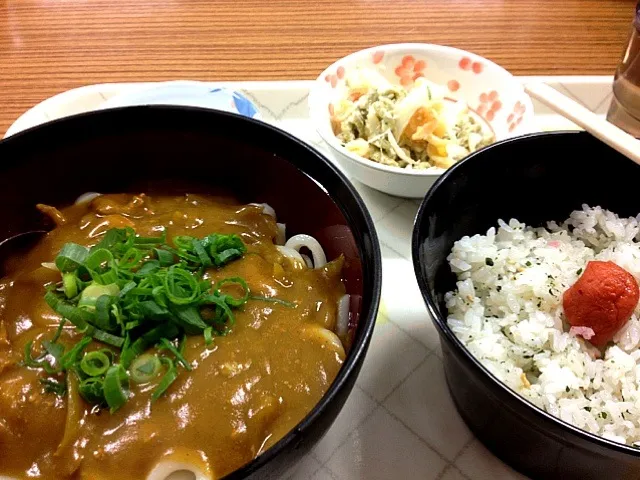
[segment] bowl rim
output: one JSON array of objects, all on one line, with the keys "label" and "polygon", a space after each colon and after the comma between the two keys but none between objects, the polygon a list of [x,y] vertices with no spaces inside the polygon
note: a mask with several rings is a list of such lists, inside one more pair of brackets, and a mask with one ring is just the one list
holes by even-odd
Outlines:
[{"label": "bowl rim", "polygon": [[[438,177],[451,168],[435,170],[409,170],[399,167],[388,166],[361,157],[349,151],[343,147],[334,135],[327,135],[322,126],[322,116],[321,111],[325,103],[321,94],[322,87],[325,83],[324,77],[340,65],[365,56],[370,53],[378,51],[392,52],[396,53],[405,50],[419,50],[425,52],[436,51],[448,54],[466,55],[490,65],[505,74],[516,83],[524,101],[526,109],[523,118],[523,136],[531,132],[534,115],[533,104],[531,99],[524,89],[524,85],[508,70],[487,58],[466,50],[444,45],[425,43],[394,43],[375,46],[353,52],[335,61],[323,70],[313,82],[308,97],[309,114],[316,131],[325,142],[334,150],[346,158],[370,169],[388,173],[418,177]],[[475,153],[488,147],[484,147],[468,155],[463,160]],[[498,142],[518,137],[514,136]]]},{"label": "bowl rim", "polygon": [[219,92],[230,97],[238,97],[251,106],[254,111],[252,115],[239,114],[246,117],[260,119],[260,111],[254,102],[238,89],[229,88],[225,86],[214,85],[209,82],[194,80],[171,80],[167,81],[152,82],[148,85],[119,93],[112,96],[97,106],[96,110],[111,109],[128,106],[152,105],[198,106],[215,110],[239,113],[231,110],[225,110],[211,106],[201,105],[194,103],[175,103],[169,104],[152,97],[156,96],[173,97],[174,102],[178,97],[193,99],[195,97],[202,99],[209,99]]},{"label": "bowl rim", "polygon": [[[60,118],[33,126],[0,140],[0,146],[23,142],[29,137],[44,131],[59,128],[67,123],[81,122],[95,116],[111,116],[126,115],[130,112],[148,113],[152,115],[156,112],[195,112],[201,115],[216,116],[236,122],[252,124],[271,135],[306,151],[333,174],[354,200],[370,239],[372,251],[371,264],[371,294],[369,311],[360,315],[359,323],[362,332],[358,341],[353,344],[334,380],[320,399],[304,417],[276,443],[264,452],[222,478],[226,480],[245,478],[258,471],[284,451],[295,446],[301,440],[301,436],[315,424],[342,390],[347,387],[351,377],[358,374],[367,352],[373,332],[380,304],[382,281],[382,262],[380,245],[373,220],[361,196],[345,175],[317,149],[280,128],[260,120],[229,112],[193,106],[155,104],[118,107],[84,112]],[[338,201],[331,198],[349,225],[349,218]],[[318,186],[331,196],[328,190],[314,179]],[[308,175],[301,166],[295,165],[304,175]]]},{"label": "bowl rim", "polygon": [[[421,203],[415,218],[411,242],[412,260],[416,277],[420,291],[430,316],[438,331],[441,341],[445,340],[450,346],[462,353],[464,360],[475,372],[488,378],[494,388],[507,395],[515,402],[532,411],[541,421],[537,428],[546,435],[555,437],[564,444],[571,444],[570,440],[544,428],[546,422],[554,423],[562,429],[565,433],[574,435],[587,442],[598,444],[602,447],[608,448],[623,454],[640,457],[640,449],[593,434],[571,424],[545,411],[514,391],[490,372],[464,345],[452,331],[438,309],[438,302],[432,297],[425,279],[421,272],[420,261],[419,231],[424,223],[428,214],[428,207],[436,191],[467,162],[478,162],[486,160],[479,156],[479,151],[471,154],[447,170],[434,184]],[[485,147],[486,149],[497,148],[506,143],[517,142],[525,143],[536,138],[555,136],[570,139],[590,136],[588,132],[581,131],[563,130],[563,131],[531,133],[523,136],[506,139]]]}]

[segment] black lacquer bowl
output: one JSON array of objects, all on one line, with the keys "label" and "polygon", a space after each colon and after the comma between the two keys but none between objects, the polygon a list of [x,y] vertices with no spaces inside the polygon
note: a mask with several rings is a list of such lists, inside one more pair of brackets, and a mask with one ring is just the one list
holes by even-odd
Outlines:
[{"label": "black lacquer bowl", "polygon": [[70,204],[83,192],[138,192],[173,194],[189,192],[230,192],[244,202],[266,202],[274,208],[280,221],[286,222],[288,234],[305,233],[316,236],[330,259],[344,253],[346,260],[344,274],[347,293],[351,294],[351,325],[354,330],[354,341],[343,366],[329,390],[310,413],[276,445],[226,478],[277,478],[304,455],[322,436],[334,421],[354,385],[369,344],[378,308],[381,284],[381,258],[373,223],[362,200],[348,180],[317,151],[284,132],[261,122],[226,113],[187,107],[145,106],[100,111],[75,116],[45,124],[0,141],[0,241],[13,235],[47,226],[42,215],[34,208],[36,203],[64,206]]},{"label": "black lacquer bowl", "polygon": [[455,288],[455,279],[446,259],[455,241],[466,235],[483,234],[500,219],[516,218],[529,225],[542,226],[551,220],[562,221],[583,204],[598,205],[624,216],[636,216],[640,210],[640,202],[636,195],[640,181],[640,167],[583,131],[531,135],[497,143],[471,155],[445,173],[426,195],[415,221],[412,242],[413,263],[420,289],[440,336],[446,377],[452,397],[462,417],[476,436],[496,455],[519,471],[533,478],[554,479],[640,479],[640,451],[587,433],[555,418],[530,404],[491,375],[466,349],[446,325],[447,311],[443,301],[445,293]]}]

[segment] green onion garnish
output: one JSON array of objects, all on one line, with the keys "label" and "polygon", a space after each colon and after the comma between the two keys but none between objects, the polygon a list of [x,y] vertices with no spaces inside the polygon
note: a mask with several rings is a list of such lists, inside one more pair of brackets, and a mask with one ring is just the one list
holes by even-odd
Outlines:
[{"label": "green onion garnish", "polygon": [[117,347],[121,347],[124,343],[125,339],[122,337],[116,336],[102,330],[94,329],[92,333],[93,338],[101,342]]},{"label": "green onion garnish", "polygon": [[92,377],[96,377],[105,373],[110,366],[110,359],[106,354],[100,351],[93,351],[85,354],[80,363],[80,367],[84,373]]},{"label": "green onion garnish", "polygon": [[161,369],[161,361],[156,355],[150,354],[143,354],[135,359],[130,366],[131,379],[135,382],[139,384],[149,383],[152,380],[157,377]]},{"label": "green onion garnish", "polygon": [[[167,243],[166,232],[158,237],[138,237],[132,228],[108,230],[99,243],[90,249],[73,243],[66,244],[54,261],[62,274],[61,281],[47,290],[45,297],[48,305],[63,318],[53,338],[41,341],[43,352],[34,358],[31,343],[25,345],[24,365],[56,376],[41,380],[45,390],[61,395],[66,391],[66,382],[59,380],[70,371],[78,376],[80,395],[91,404],[109,407],[113,413],[127,403],[129,392],[129,378],[138,383],[147,383],[158,377],[164,365],[167,369],[151,395],[155,402],[179,376],[178,367],[190,372],[193,367],[184,357],[185,335],[203,335],[205,344],[210,345],[215,335],[226,335],[235,322],[233,310],[242,306],[251,298],[249,289],[244,279],[237,277],[220,280],[214,285],[203,277],[205,269],[221,267],[244,254],[247,248],[238,235],[211,234],[201,239],[188,236],[174,237],[172,246]],[[70,321],[78,332],[85,335],[71,347],[58,343],[65,321]],[[111,347],[82,353],[94,341]],[[153,347],[168,351],[171,358],[146,352]],[[294,304],[280,300],[253,297],[289,306]]]},{"label": "green onion garnish", "polygon": [[[214,288],[214,293],[223,298],[224,300],[229,306],[238,307],[246,303],[249,297],[249,289],[246,283],[242,278],[238,277],[233,277],[222,280],[217,283]],[[221,288],[225,285],[239,285],[243,291],[243,296],[236,298],[230,295],[225,295],[221,293]]]},{"label": "green onion garnish", "polygon": [[167,365],[167,371],[158,385],[152,394],[152,402],[156,402],[159,397],[163,395],[170,386],[177,378],[178,375],[177,370],[173,361],[165,357],[164,356],[161,360],[163,364]]},{"label": "green onion garnish", "polygon": [[59,339],[62,333],[64,326],[67,320],[63,318],[60,322],[54,336],[51,341],[52,343],[56,343]]},{"label": "green onion garnish", "polygon": [[45,379],[40,379],[40,383],[43,385],[45,392],[50,393],[54,393],[59,396],[65,395],[66,391],[66,384],[55,379],[49,378],[43,378]]},{"label": "green onion garnish", "polygon": [[160,347],[168,350],[175,356],[177,361],[188,371],[192,370],[191,364],[185,359],[183,355],[170,341],[163,337],[160,342]]},{"label": "green onion garnish", "polygon": [[113,365],[106,372],[103,385],[104,393],[104,398],[112,413],[116,411],[120,408],[127,402],[129,393],[129,377],[122,365]]},{"label": "green onion garnish", "polygon": [[85,247],[74,243],[67,243],[62,248],[55,260],[55,264],[58,269],[59,270],[64,273],[72,272],[78,269],[79,266],[83,265],[89,254],[89,250]]},{"label": "green onion garnish", "polygon": [[79,393],[88,403],[101,405],[105,403],[104,390],[104,380],[101,378],[95,377],[91,377],[80,382],[78,389]]},{"label": "green onion garnish", "polygon": [[52,291],[50,291],[45,294],[45,300],[50,307],[57,313],[75,325],[80,331],[84,331],[88,328],[89,323],[93,318],[92,313],[74,306],[66,302],[58,296]]},{"label": "green onion garnish", "polygon": [[75,297],[78,293],[78,287],[75,273],[71,272],[63,273],[63,290],[67,298],[71,298]]},{"label": "green onion garnish", "polygon": [[213,334],[212,327],[208,326],[204,331],[203,334],[205,340],[205,344],[208,346],[212,344],[213,342]]},{"label": "green onion garnish", "polygon": [[89,343],[91,343],[91,337],[85,336],[77,343],[67,352],[63,356],[61,360],[61,364],[62,368],[66,370],[70,368],[77,363],[78,356],[79,356]]},{"label": "green onion garnish", "polygon": [[170,301],[170,302],[176,305],[185,305],[192,304],[198,297],[200,293],[200,289],[199,282],[193,274],[179,265],[172,265],[165,274],[163,279],[165,290],[164,292]]},{"label": "green onion garnish", "polygon": [[33,347],[33,341],[29,341],[31,342],[26,343],[24,349],[24,359],[23,364],[30,368],[43,369],[49,374],[55,374],[60,372],[60,370],[52,365],[50,362],[46,361],[46,354],[43,354],[34,359],[32,355]]},{"label": "green onion garnish", "polygon": [[128,368],[131,363],[135,358],[143,353],[149,348],[158,343],[163,338],[175,338],[179,333],[179,329],[171,323],[168,323],[151,329],[141,336],[129,346],[123,348],[120,359],[125,368]]}]

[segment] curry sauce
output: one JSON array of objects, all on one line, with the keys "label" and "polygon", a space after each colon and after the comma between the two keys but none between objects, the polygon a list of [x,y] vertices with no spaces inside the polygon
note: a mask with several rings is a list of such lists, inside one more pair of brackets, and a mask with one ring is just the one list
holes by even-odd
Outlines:
[{"label": "curry sauce", "polygon": [[[279,231],[274,218],[257,205],[240,205],[227,198],[198,196],[160,197],[122,195],[107,195],[51,213],[58,225],[22,258],[11,259],[5,267],[6,275],[0,282],[0,475],[17,478],[121,480],[145,478],[162,458],[178,459],[215,478],[223,477],[259,455],[290,431],[317,403],[333,381],[344,360],[344,348],[335,333],[338,302],[345,292],[341,279],[341,257],[320,268],[310,269],[283,256],[274,243]],[[138,235],[157,235],[166,229],[168,241],[177,235],[204,236],[211,233],[239,234],[248,249],[240,259],[219,268],[209,268],[203,276],[212,282],[229,277],[243,277],[253,297],[235,312],[235,322],[226,335],[216,336],[208,346],[201,335],[187,336],[184,354],[193,371],[182,371],[163,397],[152,403],[151,394],[155,384],[131,384],[128,402],[115,412],[88,404],[79,396],[75,376],[67,375],[67,391],[61,396],[46,391],[40,380],[43,372],[23,366],[25,345],[32,340],[34,351],[56,331],[61,319],[44,300],[46,286],[60,281],[60,274],[50,264],[67,241],[87,246],[95,245],[109,228],[132,227]],[[60,343],[71,345],[79,335],[68,322],[63,328]],[[282,302],[266,302],[259,298],[277,298]],[[95,341],[87,349],[99,348]]]}]

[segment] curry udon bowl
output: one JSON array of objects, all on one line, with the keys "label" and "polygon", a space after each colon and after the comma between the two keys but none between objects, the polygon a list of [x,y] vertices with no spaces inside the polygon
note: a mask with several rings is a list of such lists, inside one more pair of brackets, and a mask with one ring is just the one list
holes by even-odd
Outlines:
[{"label": "curry udon bowl", "polygon": [[[140,478],[154,471],[150,478],[159,479],[170,478],[174,471],[180,471],[184,478],[202,479],[209,478],[278,478],[297,462],[323,435],[338,415],[356,380],[369,344],[378,308],[381,283],[381,264],[380,253],[374,226],[363,202],[349,181],[317,151],[286,133],[260,122],[231,114],[189,107],[141,106],[94,112],[66,118],[30,129],[0,142],[0,199],[5,207],[0,212],[0,240],[28,231],[52,228],[52,223],[34,207],[37,203],[59,207],[67,218],[67,224],[57,227],[34,247],[20,255],[35,255],[28,260],[13,262],[13,267],[21,268],[38,255],[37,251],[49,251],[52,236],[59,231],[74,233],[73,241],[78,242],[80,226],[70,225],[74,221],[86,224],[100,217],[96,212],[109,213],[122,197],[101,196],[101,206],[97,206],[97,199],[79,206],[73,206],[76,199],[86,192],[138,194],[143,192],[149,196],[141,199],[149,205],[142,210],[150,215],[166,215],[161,218],[174,218],[166,225],[183,225],[179,219],[187,216],[180,210],[199,205],[203,210],[197,213],[190,228],[209,221],[217,211],[237,216],[219,223],[221,231],[239,229],[240,243],[245,242],[246,255],[223,267],[219,271],[230,268],[233,275],[243,276],[248,284],[256,283],[251,265],[259,265],[268,258],[278,259],[270,267],[280,283],[270,281],[268,275],[261,278],[266,292],[279,290],[286,293],[297,284],[302,285],[310,299],[317,299],[314,292],[320,291],[319,285],[334,278],[340,283],[339,294],[348,294],[347,302],[323,310],[322,301],[317,304],[317,311],[327,311],[328,318],[345,318],[346,337],[339,339],[336,351],[347,346],[344,357],[331,352],[331,342],[338,337],[329,333],[330,338],[317,349],[318,359],[309,362],[317,367],[309,372],[316,383],[295,383],[298,377],[292,377],[290,382],[298,397],[282,389],[280,399],[277,386],[288,382],[289,378],[272,379],[272,393],[267,403],[284,404],[292,409],[276,410],[281,415],[268,417],[270,423],[257,423],[265,437],[262,445],[254,445],[241,434],[252,426],[249,420],[267,418],[258,415],[265,404],[245,406],[230,414],[225,413],[252,396],[250,390],[260,391],[260,381],[269,381],[270,365],[282,365],[288,362],[277,360],[284,357],[292,365],[307,361],[303,350],[287,351],[288,344],[298,348],[309,343],[297,343],[295,329],[285,330],[295,316],[284,307],[294,307],[307,299],[291,299],[277,303],[262,303],[266,298],[257,296],[246,297],[266,306],[251,307],[246,298],[244,306],[236,307],[233,298],[236,294],[223,294],[220,283],[208,294],[221,296],[228,305],[220,308],[220,297],[211,305],[205,317],[205,306],[199,312],[204,319],[219,318],[230,321],[227,311],[234,310],[236,323],[228,335],[207,340],[207,331],[204,335],[207,355],[216,348],[222,351],[234,338],[233,328],[246,333],[250,327],[241,325],[241,318],[248,318],[249,312],[258,312],[250,328],[258,328],[267,316],[272,326],[281,321],[281,335],[273,341],[273,350],[260,350],[256,346],[255,357],[244,363],[237,362],[224,371],[228,378],[219,381],[211,374],[197,391],[206,400],[199,400],[179,393],[198,383],[197,368],[190,372],[181,371],[180,375],[186,374],[193,375],[182,383],[178,393],[166,390],[167,398],[159,400],[126,417],[126,422],[116,420],[118,412],[111,416],[108,409],[100,409],[92,428],[97,428],[99,421],[105,438],[120,429],[124,431],[140,419],[153,419],[154,411],[167,413],[169,420],[153,428],[153,420],[140,420],[140,430],[131,430],[90,452],[76,450],[82,441],[74,443],[68,471],[55,470],[51,459],[60,454],[60,450],[45,452],[47,460],[37,463],[28,472],[6,471],[8,463],[19,465],[24,462],[19,456],[33,455],[39,441],[46,443],[50,437],[66,435],[69,425],[75,433],[75,423],[69,423],[71,408],[66,409],[65,414],[50,420],[46,431],[41,429],[25,450],[14,452],[15,460],[8,461],[7,452],[11,451],[12,433],[5,428],[8,420],[11,425],[13,397],[9,398],[9,389],[5,390],[5,399],[0,401],[0,458],[5,449],[5,459],[0,462],[0,478],[24,475],[65,478],[81,474],[82,478],[122,478],[125,473],[134,476],[130,466],[144,462],[150,466]],[[304,234],[313,236],[320,244],[329,261],[343,256],[343,262],[335,269],[337,263],[331,262],[323,269],[318,262],[315,270],[307,266],[303,255],[293,252],[295,259],[290,261],[275,252],[273,242],[283,231],[270,216],[272,210],[262,206],[235,206],[254,202],[268,204],[277,214],[278,222],[286,222],[286,233],[288,237]],[[269,356],[264,370],[256,369],[259,375],[238,381],[240,386],[233,397],[221,397],[216,411],[216,392],[233,384],[235,375],[240,375],[252,365],[260,365],[264,356]],[[189,445],[187,452],[176,457],[173,453],[185,450],[188,446],[180,445],[182,430],[194,425],[198,428],[192,436],[199,445]],[[213,243],[218,240],[210,239],[207,249],[215,265],[237,257],[230,246],[225,252],[232,257],[214,257]],[[187,193],[197,195],[182,206],[157,200],[169,196],[181,197]],[[193,257],[175,255],[172,260],[183,266],[194,259],[201,258],[201,274],[206,281],[205,264],[200,255]],[[185,356],[190,353],[192,337],[200,341],[201,336],[184,336],[179,347]],[[112,405],[106,395],[109,372],[116,362],[112,354],[103,357],[114,362],[105,375],[100,392],[104,394],[107,404]],[[280,425],[281,430],[269,444],[270,426],[277,424],[286,412],[287,418]],[[80,267],[76,266],[76,279],[73,289],[85,288],[79,296],[81,302],[87,287],[82,284]],[[222,465],[226,458],[241,458],[242,454],[247,459],[230,470],[229,464]],[[116,465],[109,461],[110,449],[116,448],[123,455]],[[258,336],[251,337],[256,345],[263,345],[260,335],[266,338],[273,333],[265,327]],[[39,301],[40,297],[36,289],[24,296],[27,304]],[[233,434],[209,448],[215,437],[229,434],[229,425],[233,427]],[[335,372],[331,373],[324,362],[325,358],[336,360]],[[79,403],[85,424],[90,411],[86,403]],[[269,232],[266,237],[258,229],[254,232],[247,226],[260,224]],[[120,226],[139,221],[135,215],[124,215],[125,221]],[[110,263],[106,261],[96,266],[103,273],[108,271]],[[254,242],[252,235],[256,238],[266,238],[263,250],[255,250],[262,240]],[[6,335],[5,327],[11,320],[5,311],[5,324],[0,323],[2,334]],[[81,470],[92,463],[90,457],[99,460],[97,468]],[[203,353],[192,365],[205,365],[206,357]],[[82,375],[78,373],[78,382],[89,374],[81,361]],[[304,398],[314,399],[301,415]],[[135,226],[153,231],[156,227],[136,222]],[[62,284],[62,291],[54,294],[71,296],[77,294],[76,289],[70,295]],[[215,422],[220,418],[235,418],[236,413],[237,419],[224,424]],[[132,199],[128,206],[134,208],[141,198],[127,196]],[[0,362],[0,380],[7,372],[6,365]],[[231,352],[242,352],[242,344],[237,342]],[[71,398],[72,386],[68,387],[62,398]],[[314,386],[321,380],[326,387],[323,392]],[[172,295],[186,295],[184,291],[173,288]],[[316,261],[316,252],[312,247],[309,257]],[[165,470],[159,471],[151,467],[160,463]],[[314,279],[301,284],[302,275]],[[101,284],[91,272],[92,284]],[[210,404],[210,416],[201,412]],[[165,272],[164,283],[166,287],[170,273]],[[99,298],[93,310],[99,314]],[[120,382],[116,390],[127,392]],[[201,200],[210,195],[215,195],[215,200]],[[83,267],[93,273],[87,260]],[[133,402],[131,394],[123,409]],[[166,293],[164,302],[174,302]],[[131,328],[141,328],[139,323],[132,323]],[[164,408],[167,404],[174,402],[176,407]],[[157,250],[150,258],[161,257]],[[50,468],[48,474],[40,470],[45,467]],[[174,363],[179,366],[179,358],[176,354]],[[215,212],[208,210],[210,205],[215,205]],[[241,283],[237,279],[233,282],[237,288]],[[176,314],[166,318],[184,318]],[[125,296],[125,286],[118,295]],[[181,249],[176,242],[174,253]],[[249,291],[245,284],[244,293],[249,296]],[[162,356],[174,350],[163,350]],[[39,415],[36,411],[33,416],[35,422]],[[274,313],[279,307],[283,314]],[[125,342],[123,349],[132,347]],[[201,420],[196,426],[194,417]],[[121,229],[126,238],[127,229]],[[224,326],[220,332],[229,332]],[[339,310],[348,315],[341,317]],[[44,402],[43,410],[50,407]],[[136,274],[142,275],[140,267]]]},{"label": "curry udon bowl", "polygon": [[414,268],[422,295],[439,334],[447,383],[457,409],[473,433],[496,455],[519,471],[533,478],[558,479],[637,478],[640,474],[640,450],[587,432],[557,418],[530,403],[499,380],[469,351],[448,325],[445,294],[456,289],[456,279],[447,259],[455,242],[466,236],[483,235],[501,219],[507,222],[513,218],[533,227],[544,226],[549,221],[561,222],[584,204],[605,208],[625,217],[638,215],[640,208],[632,193],[640,181],[640,167],[585,132],[532,134],[498,143],[470,156],[446,172],[426,195],[415,221],[412,242]]}]

